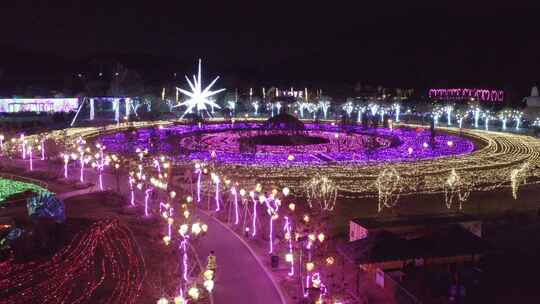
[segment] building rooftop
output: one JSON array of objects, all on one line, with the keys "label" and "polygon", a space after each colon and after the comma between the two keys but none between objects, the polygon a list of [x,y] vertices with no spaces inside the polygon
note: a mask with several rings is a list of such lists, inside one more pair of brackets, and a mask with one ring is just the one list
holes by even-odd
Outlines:
[{"label": "building rooftop", "polygon": [[435,230],[430,233],[414,239],[405,239],[391,232],[383,230],[374,233],[370,233],[366,238],[351,242],[338,245],[338,251],[350,261],[358,265],[423,258],[442,257],[448,257],[480,254],[484,253],[491,248],[484,240],[458,225],[451,225],[442,229]]},{"label": "building rooftop", "polygon": [[470,215],[459,213],[450,213],[446,214],[424,216],[390,217],[374,217],[353,219],[351,221],[361,226],[366,229],[373,229],[390,228],[404,226],[431,226],[446,225],[456,223],[478,221],[480,220]]}]

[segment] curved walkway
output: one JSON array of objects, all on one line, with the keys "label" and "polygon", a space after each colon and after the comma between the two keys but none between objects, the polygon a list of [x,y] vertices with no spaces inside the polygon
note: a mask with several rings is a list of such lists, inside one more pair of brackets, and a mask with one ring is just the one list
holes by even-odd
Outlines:
[{"label": "curved walkway", "polygon": [[[213,293],[213,302],[218,304],[225,303],[274,304],[284,303],[277,288],[267,274],[265,268],[259,263],[246,246],[236,235],[221,223],[197,209],[197,215],[209,228],[209,233],[195,244],[197,254],[201,260],[202,267],[206,267],[206,258],[211,250],[215,251],[218,266],[215,289]],[[98,187],[94,186],[90,188],[63,193],[58,195],[64,199],[75,196],[99,191]],[[115,178],[108,174],[104,174],[104,183],[112,187],[115,183]],[[95,172],[88,170],[87,181],[96,179]],[[136,191],[136,201],[140,202],[144,199],[140,193]],[[126,184],[121,183],[121,192],[126,193],[128,189]]]},{"label": "curved walkway", "polygon": [[214,292],[214,298],[217,303],[239,303],[262,304],[274,304],[283,303],[280,294],[264,269],[238,237],[216,220],[207,215],[201,211],[197,211],[197,215],[209,226],[209,233],[197,244],[197,252],[201,257],[205,257],[214,249],[217,261],[216,288]]}]

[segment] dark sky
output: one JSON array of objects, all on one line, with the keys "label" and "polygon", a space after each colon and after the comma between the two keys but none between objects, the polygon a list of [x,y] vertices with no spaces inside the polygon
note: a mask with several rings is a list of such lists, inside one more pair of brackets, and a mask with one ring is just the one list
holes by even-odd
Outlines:
[{"label": "dark sky", "polygon": [[[540,80],[540,4],[511,7],[512,1],[506,1],[505,7],[489,1],[484,5],[457,1],[445,2],[394,1],[398,3],[375,1],[320,1],[211,1],[97,1],[30,1],[18,0],[0,4],[0,44],[4,50],[9,49],[54,54],[69,62],[77,62],[101,54],[153,55],[162,58],[174,58],[181,62],[194,62],[197,57],[203,57],[212,70],[258,81],[339,82],[351,82],[383,83],[391,85],[429,85],[442,82],[499,86],[506,84],[527,85]],[[0,66],[17,64],[24,68],[25,62],[3,62],[0,56]],[[153,65],[153,69],[171,69],[164,64]]]}]

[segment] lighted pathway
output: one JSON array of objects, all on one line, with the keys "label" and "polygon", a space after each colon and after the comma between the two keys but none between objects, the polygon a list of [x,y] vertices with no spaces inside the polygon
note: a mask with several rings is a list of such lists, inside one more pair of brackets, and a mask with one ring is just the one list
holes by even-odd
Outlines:
[{"label": "lighted pathway", "polygon": [[207,223],[209,227],[209,233],[196,246],[198,254],[202,257],[206,257],[213,249],[217,258],[217,266],[216,289],[214,293],[214,299],[217,304],[226,303],[277,304],[282,303],[279,293],[266,273],[265,270],[256,260],[245,245],[229,230],[212,218],[199,211],[197,214],[203,222]]},{"label": "lighted pathway", "polygon": [[[216,285],[213,297],[216,304],[236,303],[263,304],[278,304],[283,302],[278,291],[263,266],[259,264],[245,244],[230,230],[213,218],[198,210],[196,216],[208,225],[209,233],[193,245],[202,263],[206,265],[206,258],[211,250],[214,250],[217,258],[217,270]],[[97,191],[99,190],[97,186],[93,187],[59,194],[60,197],[64,199]],[[104,184],[111,189],[116,189],[116,178],[109,174],[104,174]],[[85,171],[85,179],[95,183],[97,179],[95,171],[91,169]],[[127,178],[121,177],[121,193],[128,195],[127,183],[122,182]],[[46,170],[44,166],[40,161],[36,161],[36,169]],[[137,201],[141,202],[143,198],[137,190]],[[17,164],[23,166],[24,162],[18,160]],[[78,178],[77,173],[71,177]]]},{"label": "lighted pathway", "polygon": [[[196,214],[209,228],[208,234],[194,245],[196,251],[202,263],[206,266],[206,259],[210,251],[214,249],[217,260],[217,269],[216,286],[213,293],[214,303],[219,304],[233,303],[266,304],[276,304],[283,303],[277,290],[267,274],[265,268],[260,265],[243,242],[230,230],[213,218],[207,215],[203,212],[197,210]],[[106,185],[115,185],[115,178],[110,175],[104,175],[104,180]],[[142,193],[136,190],[137,196],[137,202],[143,202]],[[128,191],[126,183],[121,183],[121,192],[126,193]],[[95,173],[89,170],[88,180],[95,179]],[[121,178],[122,182],[127,178]]]}]

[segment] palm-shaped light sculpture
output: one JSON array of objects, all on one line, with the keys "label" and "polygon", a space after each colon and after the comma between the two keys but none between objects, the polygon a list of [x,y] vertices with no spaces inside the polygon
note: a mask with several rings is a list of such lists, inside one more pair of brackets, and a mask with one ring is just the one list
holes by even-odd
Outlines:
[{"label": "palm-shaped light sculpture", "polygon": [[219,93],[226,89],[221,89],[213,91],[211,89],[216,82],[219,78],[218,75],[206,88],[202,89],[201,68],[201,59],[199,59],[198,70],[198,76],[193,75],[193,83],[186,75],[185,77],[191,89],[191,92],[182,89],[177,87],[176,89],[185,95],[189,97],[189,99],[183,102],[177,104],[175,107],[186,106],[186,109],[184,113],[181,117],[182,119],[187,113],[192,113],[194,108],[195,108],[199,114],[201,111],[205,111],[210,117],[207,106],[210,106],[212,109],[215,108],[221,109],[221,107],[213,100],[210,97]]}]

